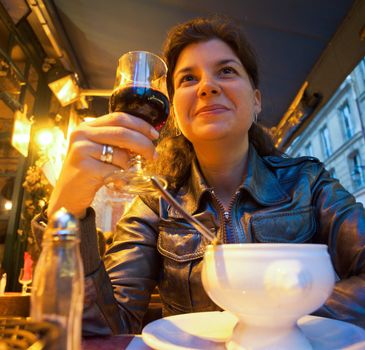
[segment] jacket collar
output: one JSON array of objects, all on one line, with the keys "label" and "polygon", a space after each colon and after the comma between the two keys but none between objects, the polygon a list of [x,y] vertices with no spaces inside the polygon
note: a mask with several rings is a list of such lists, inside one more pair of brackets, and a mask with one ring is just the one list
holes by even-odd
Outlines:
[{"label": "jacket collar", "polygon": [[[240,185],[238,190],[242,191],[244,189],[249,192],[254,199],[262,205],[267,206],[278,204],[289,200],[289,197],[282,188],[279,182],[271,170],[267,166],[252,144],[249,145],[247,176],[241,185]],[[191,167],[191,175],[187,185],[180,189],[178,194],[179,200],[185,209],[192,214],[198,209],[200,201],[207,193],[212,191],[213,189],[208,186],[201,172],[197,159],[194,159]]]},{"label": "jacket collar", "polygon": [[248,163],[247,176],[240,188],[245,188],[252,196],[256,201],[263,205],[273,205],[283,203],[291,198],[286,194],[276,176],[274,175],[273,171],[269,169],[261,156],[257,152],[254,146],[250,143],[249,152],[249,159]]}]

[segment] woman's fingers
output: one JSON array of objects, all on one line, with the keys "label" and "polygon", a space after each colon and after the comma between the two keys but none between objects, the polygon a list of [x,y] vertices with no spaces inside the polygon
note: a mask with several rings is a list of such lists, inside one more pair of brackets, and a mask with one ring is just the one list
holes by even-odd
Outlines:
[{"label": "woman's fingers", "polygon": [[[97,152],[92,154],[91,156],[96,160],[100,161],[106,164],[110,164],[114,166],[114,168],[116,167],[120,168],[125,169],[127,168],[131,157],[130,153],[128,150],[119,148],[120,147],[115,147],[111,146],[113,150],[112,153],[111,160],[110,158],[110,163],[104,162],[101,158],[103,150],[103,145],[98,144],[98,148]],[[112,171],[117,169],[111,169]]]},{"label": "woman's fingers", "polygon": [[82,123],[85,125],[92,127],[109,126],[113,126],[125,128],[140,132],[145,135],[148,139],[154,140],[158,138],[159,134],[152,126],[142,119],[126,113],[119,112],[115,112],[97,118],[89,122]]},{"label": "woman's fingers", "polygon": [[[90,165],[91,171],[94,171],[96,166],[98,171],[100,167],[104,167],[109,164],[102,161],[101,158],[103,150],[103,144],[93,142],[89,140],[82,140],[74,142],[71,146],[70,151],[70,158],[75,165],[80,162],[85,164],[83,165],[89,166],[90,159],[94,160]],[[130,158],[130,153],[127,149],[122,149],[116,146],[112,146],[113,148],[113,153],[111,161],[111,165],[115,167],[122,168],[124,169],[128,167],[128,163]],[[94,161],[98,161],[99,163],[94,163]]]},{"label": "woman's fingers", "polygon": [[83,123],[71,134],[71,144],[86,139],[95,143],[110,145],[122,149],[126,149],[134,153],[140,154],[147,159],[152,159],[155,154],[155,147],[152,142],[154,140],[159,136],[158,132],[150,125],[141,119],[125,113],[113,113],[98,118],[92,121]]},{"label": "woman's fingers", "polygon": [[85,140],[91,141],[100,145],[104,144],[109,145],[134,152],[141,155],[147,159],[153,159],[155,152],[155,147],[149,138],[137,131],[136,131],[122,127],[110,126],[101,126],[99,127],[93,127],[78,129],[73,132],[72,139],[72,143],[82,142]]}]

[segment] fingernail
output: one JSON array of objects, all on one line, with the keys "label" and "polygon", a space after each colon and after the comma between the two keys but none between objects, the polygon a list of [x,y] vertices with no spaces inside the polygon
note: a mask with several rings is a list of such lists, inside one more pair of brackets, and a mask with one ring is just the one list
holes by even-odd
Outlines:
[{"label": "fingernail", "polygon": [[156,139],[159,137],[159,133],[156,129],[152,128],[151,127],[150,133],[153,138]]}]

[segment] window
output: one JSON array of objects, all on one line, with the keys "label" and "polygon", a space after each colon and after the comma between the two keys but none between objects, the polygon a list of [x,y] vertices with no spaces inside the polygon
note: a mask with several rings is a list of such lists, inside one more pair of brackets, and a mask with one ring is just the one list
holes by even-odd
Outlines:
[{"label": "window", "polygon": [[349,105],[347,101],[339,108],[339,109],[342,121],[342,124],[344,128],[344,135],[346,140],[349,140],[353,135],[353,129],[351,117],[351,113]]},{"label": "window", "polygon": [[329,131],[327,127],[328,126],[324,126],[320,131],[321,140],[322,144],[323,153],[327,159],[332,154],[332,150],[331,145]]},{"label": "window", "polygon": [[352,154],[349,158],[350,162],[350,168],[351,176],[353,183],[354,189],[356,189],[364,185],[365,183],[365,178],[364,173],[365,167],[361,163],[361,159],[359,154],[356,150],[356,152]]},{"label": "window", "polygon": [[308,156],[313,156],[313,150],[312,145],[313,144],[309,143],[305,146],[305,155]]},{"label": "window", "polygon": [[365,81],[365,57],[361,60],[360,64],[363,78]]}]

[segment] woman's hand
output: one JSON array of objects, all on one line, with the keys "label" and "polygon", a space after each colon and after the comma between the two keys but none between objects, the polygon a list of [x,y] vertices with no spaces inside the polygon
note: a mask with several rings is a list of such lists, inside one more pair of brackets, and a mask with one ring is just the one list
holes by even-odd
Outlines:
[{"label": "woman's hand", "polygon": [[[158,138],[158,132],[150,125],[141,119],[125,113],[116,112],[99,117],[93,121],[81,123],[72,133],[69,147],[60,176],[51,195],[48,210],[49,217],[60,208],[64,207],[78,218],[82,218],[85,214],[99,188],[103,185],[105,176],[120,168],[127,169],[131,151],[137,153],[150,160],[157,155],[152,141]],[[111,165],[100,160],[103,144],[113,146],[114,150]]]}]

